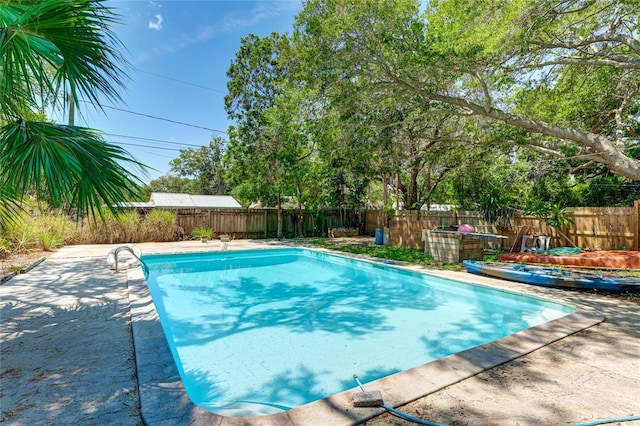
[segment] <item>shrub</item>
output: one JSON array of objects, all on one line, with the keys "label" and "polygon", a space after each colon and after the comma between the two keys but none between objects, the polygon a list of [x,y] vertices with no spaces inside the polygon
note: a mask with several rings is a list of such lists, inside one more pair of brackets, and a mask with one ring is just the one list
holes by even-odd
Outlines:
[{"label": "shrub", "polygon": [[82,234],[80,239],[82,243],[104,244],[133,243],[147,241],[174,241],[176,229],[176,217],[173,212],[159,209],[154,209],[142,218],[134,211],[120,212],[116,218],[112,212],[105,208],[102,212],[102,219],[95,222],[85,223],[82,230]]},{"label": "shrub", "polygon": [[33,219],[28,212],[25,210],[16,215],[15,220],[4,224],[3,235],[4,238],[8,243],[11,252],[17,252],[36,247],[37,235],[37,230],[34,230]]},{"label": "shrub", "polygon": [[175,214],[167,210],[155,209],[148,213],[144,221],[144,241],[154,241],[158,242],[165,241],[171,241],[175,240],[175,237],[177,225],[177,219]]},{"label": "shrub", "polygon": [[122,234],[123,241],[118,241],[121,242],[128,243],[141,242],[144,235],[144,230],[142,226],[141,219],[136,211],[130,211],[119,214],[118,221]]},{"label": "shrub", "polygon": [[199,239],[203,237],[210,239],[213,237],[213,229],[204,227],[194,227],[191,234],[191,238],[194,239]]},{"label": "shrub", "polygon": [[135,211],[124,211],[119,213],[117,217],[107,208],[102,208],[102,219],[98,218],[95,222],[85,220],[79,233],[79,242],[86,244],[102,244],[106,243],[111,244],[140,242],[142,238],[141,223],[139,216]]},{"label": "shrub", "polygon": [[10,241],[4,237],[5,236],[0,235],[0,259],[4,258],[11,254],[12,248]]},{"label": "shrub", "polygon": [[61,240],[59,236],[46,230],[39,230],[39,236],[38,240],[43,251],[49,251],[61,245]]},{"label": "shrub", "polygon": [[38,236],[37,240],[42,250],[48,251],[66,244],[76,242],[78,235],[78,230],[76,224],[70,220],[67,215],[60,213],[46,213],[38,215],[34,218],[33,227]]},{"label": "shrub", "polygon": [[0,252],[7,254],[36,249],[48,251],[65,244],[76,242],[78,235],[76,225],[66,214],[38,209],[27,205],[23,211],[18,214],[15,221],[9,223],[5,223],[0,236]]},{"label": "shrub", "polygon": [[107,243],[111,244],[121,242],[123,233],[113,213],[108,208],[102,208],[101,215],[102,221],[99,217],[95,222],[85,219],[82,226],[82,234],[81,243],[90,244],[102,244]]}]

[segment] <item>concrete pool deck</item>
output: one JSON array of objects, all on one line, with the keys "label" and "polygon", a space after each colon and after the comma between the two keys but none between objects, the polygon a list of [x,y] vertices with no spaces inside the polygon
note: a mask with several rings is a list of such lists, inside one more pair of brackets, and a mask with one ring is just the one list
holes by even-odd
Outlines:
[{"label": "concrete pool deck", "polygon": [[[147,422],[151,424],[194,424],[205,418],[191,410],[180,391],[181,383],[169,382],[161,386],[168,396],[157,400],[148,394],[150,384],[160,382],[136,369],[130,315],[139,316],[133,322],[143,336],[150,336],[149,327],[155,327],[149,307],[141,294],[127,287],[127,274],[107,270],[105,258],[112,246],[95,246],[70,246],[53,253],[46,262],[0,286],[1,339],[0,394],[1,421],[10,424],[142,424],[140,401]],[[488,347],[415,369],[410,380],[397,381],[395,375],[380,384],[387,404],[396,405],[400,398],[418,399],[400,408],[410,414],[434,422],[462,425],[471,424],[511,425],[567,424],[591,421],[596,419],[640,415],[640,305],[595,295],[534,287],[458,273],[438,271],[442,275],[476,281],[519,292],[536,295],[583,307],[587,314],[575,320],[598,323],[598,315],[590,315],[591,310],[600,312],[608,318],[604,322],[563,338],[572,327],[583,328],[581,324],[552,323],[541,335],[556,335],[557,341],[511,361],[513,350],[528,352],[538,346],[540,335]],[[381,412],[378,408],[351,408],[347,394],[323,401],[319,418],[297,409],[284,416],[259,418],[259,424],[350,424]],[[138,243],[144,253],[168,253],[189,251],[218,250],[218,242]],[[156,363],[157,370],[171,378],[172,364],[160,355],[162,339],[151,339],[146,351]],[[274,246],[275,242],[238,240],[230,242],[230,250]],[[368,425],[409,424],[384,413],[367,421]],[[505,358],[506,363],[485,371],[483,351]],[[249,424],[250,419],[225,420],[216,416],[207,420],[207,424]],[[418,398],[430,385],[436,392]],[[145,349],[141,339],[136,339],[136,351]]]}]

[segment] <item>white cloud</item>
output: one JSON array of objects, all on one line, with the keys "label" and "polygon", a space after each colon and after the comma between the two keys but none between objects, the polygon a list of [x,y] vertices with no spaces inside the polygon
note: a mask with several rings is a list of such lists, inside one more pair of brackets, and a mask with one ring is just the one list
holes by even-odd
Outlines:
[{"label": "white cloud", "polygon": [[162,15],[158,14],[155,15],[156,21],[156,22],[149,21],[148,27],[149,29],[160,30],[162,29],[163,19]]},{"label": "white cloud", "polygon": [[162,8],[162,5],[154,2],[155,1],[149,1],[149,7],[156,8]]},{"label": "white cloud", "polygon": [[[266,1],[260,3],[248,10],[241,16],[236,12],[221,17],[217,22],[210,25],[202,26],[197,27],[189,33],[183,34],[162,46],[150,50],[137,56],[137,62],[144,62],[153,58],[176,52],[195,44],[206,42],[209,40],[230,32],[252,27],[266,20],[286,14],[294,13],[300,9],[300,1]],[[157,30],[161,29],[163,20],[161,15],[156,15],[157,23],[149,22],[149,27]],[[152,2],[157,7],[162,7]]]},{"label": "white cloud", "polygon": [[224,17],[221,26],[221,32],[230,32],[235,30],[254,26],[265,20],[295,11],[299,10],[300,2],[282,1],[263,2],[259,3],[246,14],[241,17],[231,14]]}]

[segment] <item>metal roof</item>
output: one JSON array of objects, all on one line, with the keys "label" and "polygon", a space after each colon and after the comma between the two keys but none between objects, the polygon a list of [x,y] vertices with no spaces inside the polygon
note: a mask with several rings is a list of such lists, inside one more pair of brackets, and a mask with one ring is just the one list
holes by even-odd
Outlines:
[{"label": "metal roof", "polygon": [[121,202],[114,204],[115,207],[122,208],[152,208],[154,207],[153,203],[147,202]]},{"label": "metal roof", "polygon": [[194,195],[179,193],[161,193],[155,192],[151,194],[150,201],[155,207],[170,208],[241,208],[241,205],[231,196],[205,195]]}]

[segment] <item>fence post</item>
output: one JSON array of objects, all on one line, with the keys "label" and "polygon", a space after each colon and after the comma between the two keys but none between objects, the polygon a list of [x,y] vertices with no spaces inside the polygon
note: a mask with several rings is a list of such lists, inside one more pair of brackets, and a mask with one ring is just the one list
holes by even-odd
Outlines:
[{"label": "fence post", "polygon": [[634,204],[635,208],[633,214],[633,250],[640,250],[640,200],[636,200]]}]

